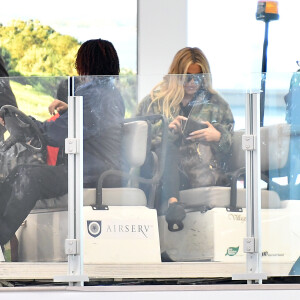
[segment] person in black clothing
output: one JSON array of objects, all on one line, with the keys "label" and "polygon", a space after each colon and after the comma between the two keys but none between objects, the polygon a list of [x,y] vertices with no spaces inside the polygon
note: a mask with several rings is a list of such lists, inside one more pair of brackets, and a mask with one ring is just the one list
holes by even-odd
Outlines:
[{"label": "person in black clothing", "polygon": [[[12,105],[16,107],[17,107],[16,99],[13,93],[8,79],[9,75],[5,67],[5,63],[2,57],[0,55],[0,108],[4,105]],[[1,124],[0,127],[0,140],[2,140],[5,129]]]},{"label": "person in black clothing", "polygon": [[[121,169],[121,138],[125,112],[124,102],[118,90],[114,85],[112,76],[103,77],[88,77],[84,75],[119,75],[119,61],[117,53],[111,42],[105,40],[97,39],[84,42],[78,51],[76,61],[76,68],[81,78],[81,83],[75,91],[76,95],[83,96],[83,158],[84,162],[83,179],[85,187],[95,187],[98,179],[102,172],[109,169]],[[0,244],[5,244],[13,235],[39,199],[45,199],[57,197],[67,193],[68,182],[67,165],[63,164],[58,166],[36,165],[29,166],[23,165],[16,167],[4,183],[0,184]],[[48,145],[56,147],[63,147],[68,134],[68,114],[64,113],[54,121],[48,122],[41,122],[35,121],[43,134]],[[61,101],[56,100],[51,106],[51,111],[61,111],[67,109],[67,104]]]},{"label": "person in black clothing", "polygon": [[10,84],[8,79],[9,75],[5,67],[5,64],[3,58],[0,56],[0,102],[0,107],[7,104],[12,105],[17,107],[16,99],[11,89]]}]

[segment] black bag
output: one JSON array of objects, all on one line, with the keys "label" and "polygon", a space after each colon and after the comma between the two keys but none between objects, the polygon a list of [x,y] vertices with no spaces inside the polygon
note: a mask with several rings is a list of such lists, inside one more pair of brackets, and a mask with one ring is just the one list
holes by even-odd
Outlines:
[{"label": "black bag", "polygon": [[42,153],[34,153],[26,148],[26,147],[19,143],[14,144],[11,148],[4,152],[0,152],[0,181],[4,181],[5,179],[11,172],[14,168],[20,165],[29,164],[46,164],[46,162]]},{"label": "black bag", "polygon": [[195,188],[207,186],[228,186],[229,181],[223,170],[219,167],[217,162],[214,158],[210,145],[202,143],[192,143],[190,144],[185,144],[180,147],[181,163],[181,168],[182,172],[186,175],[189,181],[190,188]]}]

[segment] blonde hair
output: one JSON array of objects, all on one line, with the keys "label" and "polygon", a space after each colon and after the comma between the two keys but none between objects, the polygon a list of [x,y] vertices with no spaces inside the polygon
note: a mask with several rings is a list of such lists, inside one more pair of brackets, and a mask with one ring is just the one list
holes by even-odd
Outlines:
[{"label": "blonde hair", "polygon": [[[190,65],[195,64],[199,65],[203,73],[210,74],[210,69],[208,61],[206,57],[202,51],[198,48],[185,47],[177,52],[173,59],[168,72],[168,75],[164,76],[163,81],[158,84],[151,90],[150,95],[152,100],[149,108],[155,103],[157,103],[159,108],[166,117],[173,117],[179,110],[179,105],[182,100],[184,96],[184,76],[179,76],[176,74],[187,74],[187,71]],[[214,93],[211,86],[211,80],[210,76],[206,77],[205,75],[205,86],[210,92]]]}]

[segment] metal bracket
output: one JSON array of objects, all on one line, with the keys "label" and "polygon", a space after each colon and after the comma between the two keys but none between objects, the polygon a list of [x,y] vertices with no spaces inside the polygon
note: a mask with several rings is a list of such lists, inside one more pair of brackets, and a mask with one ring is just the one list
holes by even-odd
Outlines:
[{"label": "metal bracket", "polygon": [[78,240],[74,239],[66,239],[65,242],[65,254],[68,255],[74,255],[78,254]]},{"label": "metal bracket", "polygon": [[226,207],[226,211],[229,212],[243,212],[243,209],[241,208],[229,206],[230,207]]},{"label": "metal bracket", "polygon": [[252,151],[256,149],[256,136],[254,135],[243,135],[242,138],[242,149],[246,151]]},{"label": "metal bracket", "polygon": [[106,205],[96,205],[98,204],[92,206],[93,211],[94,210],[109,210],[109,207]]},{"label": "metal bracket", "polygon": [[80,147],[79,146],[79,139],[75,138],[69,138],[65,139],[65,153],[68,154],[78,154],[79,152]]},{"label": "metal bracket", "polygon": [[255,238],[253,237],[247,237],[249,238],[244,238],[243,243],[244,249],[244,253],[256,253],[256,249],[255,245],[256,247]]},{"label": "metal bracket", "polygon": [[266,273],[245,273],[243,274],[235,274],[232,276],[232,280],[246,280],[255,281],[266,280],[268,278]]},{"label": "metal bracket", "polygon": [[55,276],[53,280],[55,282],[67,282],[71,283],[84,282],[89,282],[89,277],[85,275],[65,275],[61,276]]}]

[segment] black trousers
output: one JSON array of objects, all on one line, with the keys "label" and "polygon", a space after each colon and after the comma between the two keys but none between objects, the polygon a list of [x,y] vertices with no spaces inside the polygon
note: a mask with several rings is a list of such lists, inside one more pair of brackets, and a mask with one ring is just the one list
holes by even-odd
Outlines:
[{"label": "black trousers", "polygon": [[43,199],[47,199],[61,196],[67,193],[68,189],[68,183],[67,166],[63,165],[57,166],[33,165],[24,165],[16,167],[5,181],[6,182],[0,184],[0,244],[2,245],[9,241],[19,227],[26,218],[35,205],[38,200]]},{"label": "black trousers", "polygon": [[[179,200],[179,191],[181,190],[190,188],[188,177],[181,171],[180,164],[180,160],[179,143],[168,141],[167,146],[165,157],[165,164],[163,173],[160,184],[156,193],[156,207],[159,214],[164,214],[168,206],[168,202],[169,198],[174,197]],[[152,156],[148,155],[144,164],[141,171],[141,176],[147,178],[151,178],[153,175],[153,161]],[[146,195],[150,194],[146,185],[142,185],[143,190],[145,191]]]},{"label": "black trousers", "polygon": [[181,160],[179,149],[179,144],[170,142],[167,144],[167,148],[165,162],[165,166],[162,179],[161,195],[160,204],[161,202],[160,208],[160,212],[165,212],[168,206],[168,201],[171,197],[175,197],[180,201],[179,191],[183,190],[191,188],[190,187],[188,176],[181,170],[180,163],[180,158]]}]

